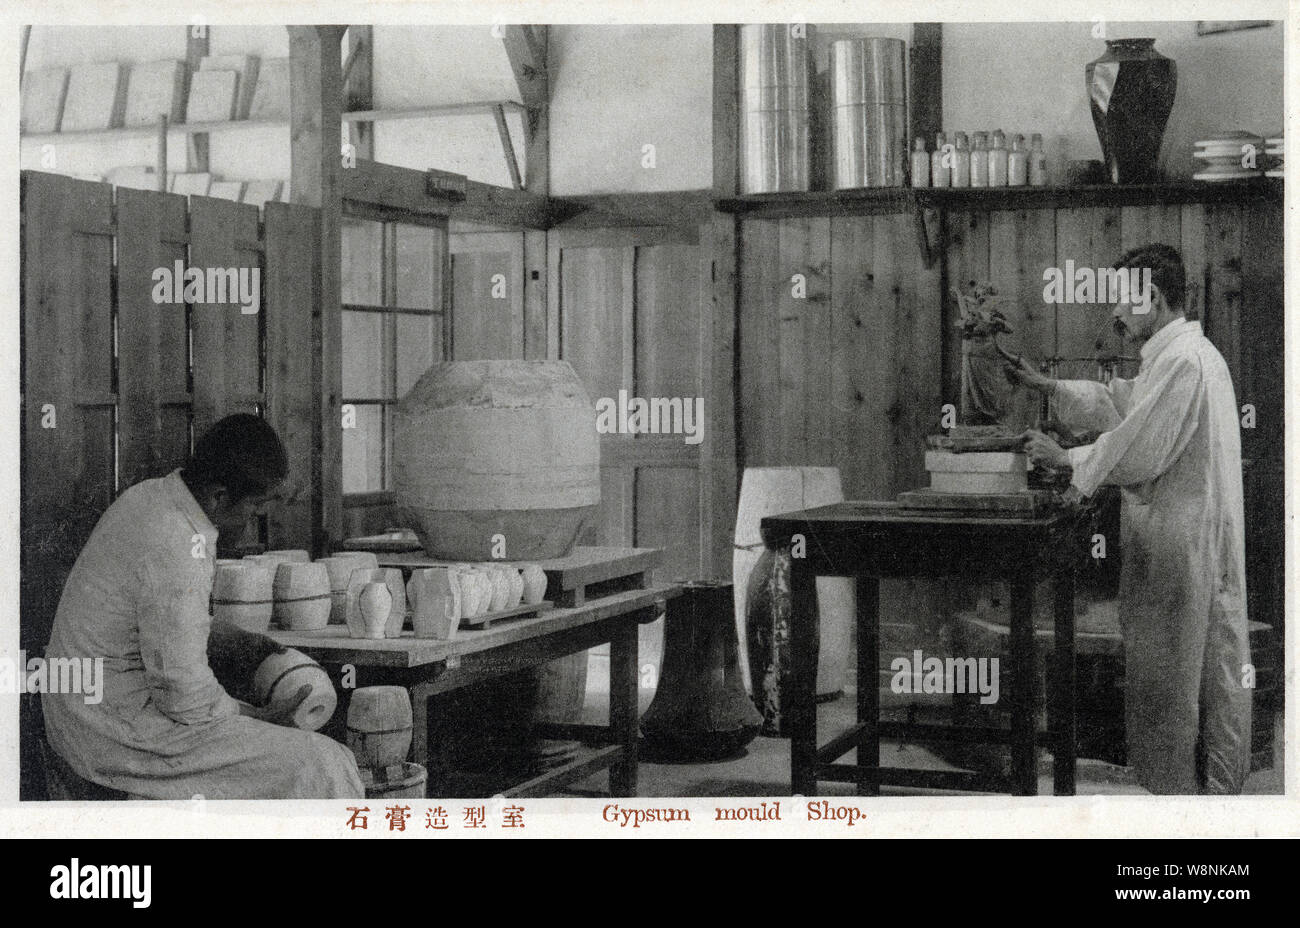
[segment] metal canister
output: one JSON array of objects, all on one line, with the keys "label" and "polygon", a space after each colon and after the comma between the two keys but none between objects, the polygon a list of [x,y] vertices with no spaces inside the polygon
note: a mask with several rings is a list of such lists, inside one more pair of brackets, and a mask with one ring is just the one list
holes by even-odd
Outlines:
[{"label": "metal canister", "polygon": [[741,25],[739,52],[740,75],[741,185],[743,193],[807,191],[810,183],[809,130],[809,113],[811,26],[783,24]]},{"label": "metal canister", "polygon": [[832,183],[834,189],[865,187],[899,186],[905,183],[905,166],[908,155],[906,98],[905,43],[897,38],[839,39],[830,45]]}]

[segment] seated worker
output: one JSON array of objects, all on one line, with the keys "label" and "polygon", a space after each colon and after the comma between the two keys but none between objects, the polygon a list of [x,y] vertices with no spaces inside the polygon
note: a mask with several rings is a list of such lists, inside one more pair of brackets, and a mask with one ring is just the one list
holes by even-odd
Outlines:
[{"label": "seated worker", "polygon": [[80,694],[42,694],[47,738],[52,748],[83,778],[138,798],[180,799],[327,798],[363,797],[364,790],[351,750],[326,736],[286,726],[289,716],[309,691],[305,686],[288,703],[262,709],[237,701],[220,685],[208,661],[209,635],[250,636],[209,616],[218,533],[240,538],[254,512],[272,498],[288,472],[286,451],[272,428],[256,416],[241,414],[219,420],[198,442],[187,466],[164,477],[145,480],[125,491],[104,513],[70,572],[60,600],[46,653],[48,657],[103,658],[102,701],[89,705]]}]

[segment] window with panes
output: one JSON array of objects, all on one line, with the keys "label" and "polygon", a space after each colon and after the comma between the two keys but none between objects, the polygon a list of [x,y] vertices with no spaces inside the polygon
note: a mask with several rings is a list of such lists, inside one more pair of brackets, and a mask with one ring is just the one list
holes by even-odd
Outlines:
[{"label": "window with panes", "polygon": [[418,222],[347,215],[342,226],[342,289],[343,492],[349,494],[383,491],[390,485],[392,407],[433,363],[447,358],[448,325],[444,287],[447,274],[447,231],[445,222]]}]

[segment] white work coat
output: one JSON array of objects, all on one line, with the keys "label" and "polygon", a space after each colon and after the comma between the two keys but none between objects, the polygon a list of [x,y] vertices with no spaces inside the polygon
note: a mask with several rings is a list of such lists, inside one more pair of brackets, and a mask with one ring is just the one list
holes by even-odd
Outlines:
[{"label": "white work coat", "polygon": [[[1108,385],[1087,381],[1059,381],[1052,401],[1056,418],[1075,431],[1104,430],[1094,444],[1070,449],[1074,486],[1087,497],[1103,484],[1122,487],[1120,618],[1124,642],[1128,758],[1142,786],[1155,793],[1239,793],[1249,769],[1251,691],[1246,686],[1249,657],[1246,608],[1243,499],[1239,423],[1233,386],[1223,357],[1202,333],[1200,323],[1179,317],[1159,330],[1141,349],[1141,370],[1134,380],[1115,379]],[[1198,784],[1197,735],[1203,748],[1204,770]]]},{"label": "white work coat", "polygon": [[206,657],[211,620],[208,610],[218,533],[176,471],[167,477],[143,481],[124,492],[101,517],[65,583],[46,653],[48,657],[103,658],[102,702],[89,704],[80,694],[41,694],[47,740],[82,778],[143,798],[188,799],[198,794],[213,799],[362,797],[365,792],[351,750],[323,735],[268,723],[239,714],[239,706],[215,678]]}]

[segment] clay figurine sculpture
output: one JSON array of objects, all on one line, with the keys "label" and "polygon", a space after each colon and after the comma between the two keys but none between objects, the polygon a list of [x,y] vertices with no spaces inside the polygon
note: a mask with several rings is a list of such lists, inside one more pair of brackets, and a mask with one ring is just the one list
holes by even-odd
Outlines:
[{"label": "clay figurine sculpture", "polygon": [[1018,359],[998,342],[999,336],[1014,331],[999,308],[1007,303],[1006,299],[996,299],[999,291],[991,284],[971,281],[964,292],[954,288],[952,294],[958,305],[960,317],[957,324],[962,337],[961,398],[960,420],[965,425],[1007,425],[1017,430],[1029,427],[1037,420],[1037,396],[1022,388],[1007,375],[1006,367]]}]

